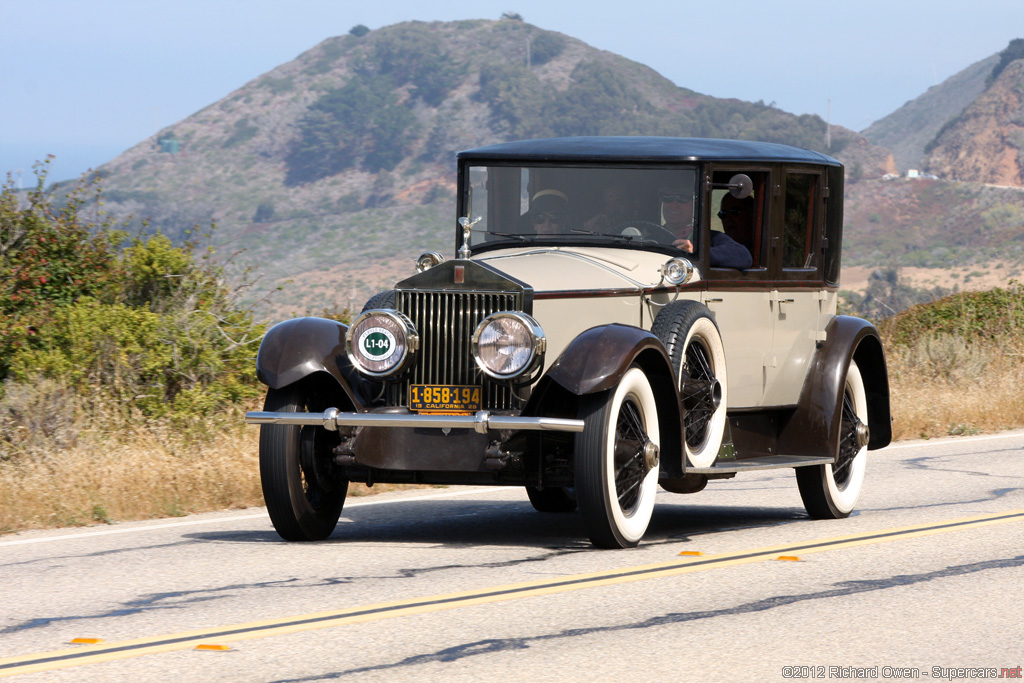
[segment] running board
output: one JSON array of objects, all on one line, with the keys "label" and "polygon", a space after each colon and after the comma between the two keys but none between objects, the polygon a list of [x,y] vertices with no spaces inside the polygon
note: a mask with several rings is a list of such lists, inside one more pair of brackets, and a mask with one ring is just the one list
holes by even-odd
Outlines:
[{"label": "running board", "polygon": [[685,474],[703,474],[708,475],[724,473],[734,473],[750,471],[829,464],[834,462],[834,458],[809,456],[765,456],[741,460],[720,462],[714,466],[701,468],[686,467]]}]

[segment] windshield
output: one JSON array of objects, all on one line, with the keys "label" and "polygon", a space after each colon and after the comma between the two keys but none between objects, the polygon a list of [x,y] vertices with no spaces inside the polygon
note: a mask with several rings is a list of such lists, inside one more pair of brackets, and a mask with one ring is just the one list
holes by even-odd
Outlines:
[{"label": "windshield", "polygon": [[697,172],[695,166],[663,169],[545,166],[477,166],[467,167],[463,214],[479,220],[474,227],[470,242],[472,249],[521,244],[575,244],[650,247],[693,253],[697,251],[696,211]]}]

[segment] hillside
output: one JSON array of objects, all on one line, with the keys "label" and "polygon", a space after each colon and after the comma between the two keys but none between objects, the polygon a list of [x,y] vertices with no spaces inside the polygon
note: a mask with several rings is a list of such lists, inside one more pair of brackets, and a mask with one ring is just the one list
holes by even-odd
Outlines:
[{"label": "hillside", "polygon": [[824,149],[825,122],[816,116],[796,116],[763,104],[712,98],[675,85],[649,68],[566,36],[513,20],[444,23],[411,22],[329,39],[133,148],[99,169],[105,178],[106,209],[115,215],[150,219],[150,225],[179,240],[192,225],[216,221],[218,246],[223,254],[240,250],[236,263],[256,266],[266,291],[281,286],[274,299],[280,311],[358,306],[368,295],[409,272],[412,257],[428,249],[452,252],[454,214],[454,154],[457,150],[517,138],[569,135],[664,135],[753,139],[786,143],[829,153],[843,160],[858,177],[877,177],[893,168],[890,155],[849,130],[833,127],[831,149]]},{"label": "hillside", "polygon": [[929,172],[940,179],[902,177],[888,180],[868,177],[847,185],[844,251],[844,287],[859,293],[883,283],[871,280],[898,268],[902,286],[947,291],[1001,286],[1021,277],[1024,260],[1024,165],[1019,154],[1024,144],[1024,41],[1015,39],[1001,52],[973,64],[869,127],[863,134],[875,143],[891,149],[902,171],[915,168]]},{"label": "hillside", "polygon": [[946,125],[927,149],[928,155],[924,166],[932,173],[951,180],[963,180],[1000,185],[1024,186],[1024,76],[1024,60],[1016,60],[1006,66],[986,90],[973,101],[960,116]]},{"label": "hillside", "polygon": [[897,166],[904,173],[909,169],[920,169],[926,156],[925,149],[946,123],[959,117],[964,111],[986,88],[986,80],[999,60],[998,54],[973,64],[928,90],[890,114],[875,122],[862,132],[863,136],[875,144],[891,151]]}]

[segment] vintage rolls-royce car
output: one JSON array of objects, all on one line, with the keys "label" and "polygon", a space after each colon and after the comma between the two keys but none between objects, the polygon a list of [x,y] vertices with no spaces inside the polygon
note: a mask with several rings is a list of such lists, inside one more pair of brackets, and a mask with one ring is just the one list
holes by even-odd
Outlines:
[{"label": "vintage rolls-royce car", "polygon": [[777,144],[724,140],[628,137],[582,137],[509,142],[459,153],[455,258],[427,252],[416,261],[416,273],[371,298],[350,325],[313,317],[285,320],[268,331],[257,354],[257,377],[269,387],[264,411],[247,413],[247,422],[262,425],[259,448],[263,492],[274,527],[285,540],[319,540],[333,533],[351,482],[522,485],[537,511],[580,513],[592,543],[603,548],[635,547],[649,526],[658,487],[677,493],[699,492],[709,481],[767,468],[793,468],[804,505],[812,518],[842,518],[852,513],[862,489],[868,451],[888,445],[891,433],[887,370],[879,334],[868,321],[836,314],[843,219],[843,166],[826,155]]}]

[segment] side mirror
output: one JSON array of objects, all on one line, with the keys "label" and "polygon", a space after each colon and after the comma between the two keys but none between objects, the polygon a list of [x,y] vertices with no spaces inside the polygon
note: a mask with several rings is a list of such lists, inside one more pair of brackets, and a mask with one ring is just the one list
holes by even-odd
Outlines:
[{"label": "side mirror", "polygon": [[734,197],[738,199],[742,199],[751,195],[753,191],[753,183],[750,177],[745,174],[736,174],[730,178],[728,185],[729,192]]}]

